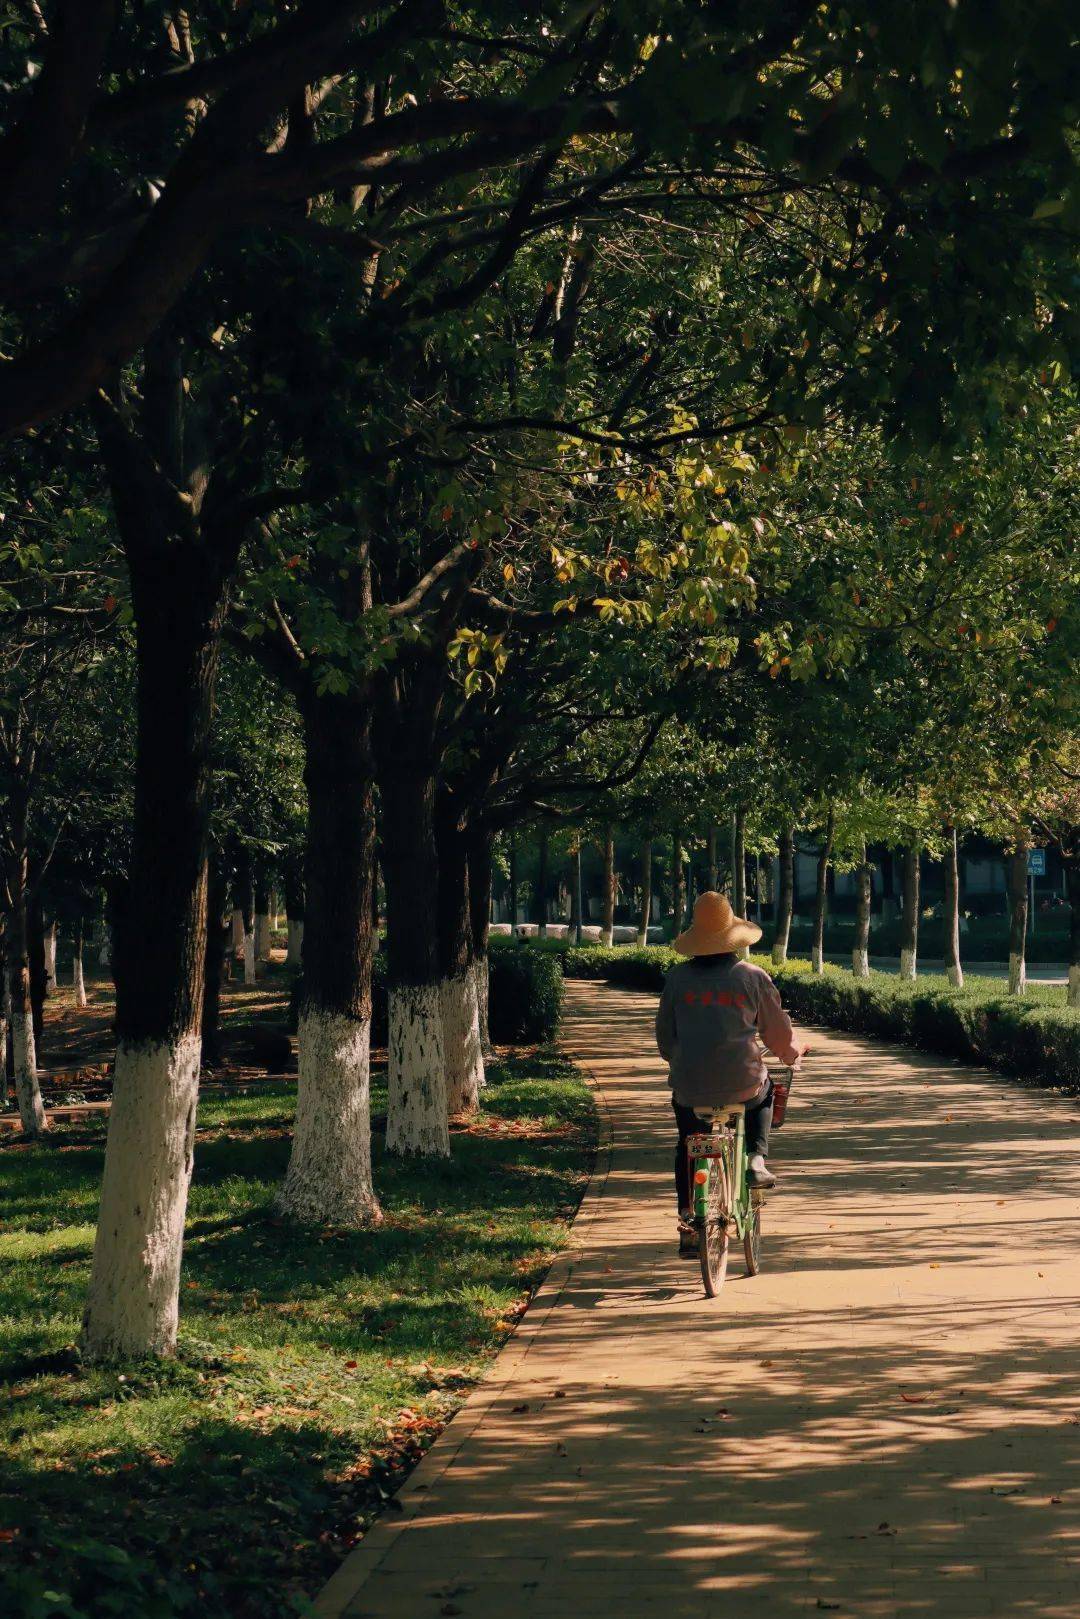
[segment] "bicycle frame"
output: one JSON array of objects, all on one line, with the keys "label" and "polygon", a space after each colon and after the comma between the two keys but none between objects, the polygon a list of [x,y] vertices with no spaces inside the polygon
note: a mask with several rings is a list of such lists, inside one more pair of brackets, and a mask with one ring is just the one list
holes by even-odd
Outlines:
[{"label": "bicycle frame", "polygon": [[744,1238],[751,1224],[753,1205],[752,1194],[747,1182],[747,1156],[745,1148],[745,1116],[743,1108],[737,1107],[725,1117],[714,1119],[709,1131],[690,1136],[687,1143],[694,1200],[694,1215],[697,1220],[704,1222],[708,1216],[710,1182],[714,1173],[713,1164],[718,1159],[722,1160],[731,1192],[729,1218],[739,1239]]}]

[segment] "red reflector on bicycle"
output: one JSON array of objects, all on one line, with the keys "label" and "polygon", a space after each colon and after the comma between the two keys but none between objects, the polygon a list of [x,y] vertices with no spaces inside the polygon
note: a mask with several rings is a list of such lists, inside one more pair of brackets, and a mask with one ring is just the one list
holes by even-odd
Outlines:
[{"label": "red reflector on bicycle", "polygon": [[708,1172],[704,1169],[698,1169],[694,1175],[694,1180],[697,1185],[704,1185],[708,1179]]}]

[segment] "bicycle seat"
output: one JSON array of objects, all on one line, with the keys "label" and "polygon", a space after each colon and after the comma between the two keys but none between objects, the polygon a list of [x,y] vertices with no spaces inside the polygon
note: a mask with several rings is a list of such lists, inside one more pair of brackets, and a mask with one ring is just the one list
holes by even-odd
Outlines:
[{"label": "bicycle seat", "polygon": [[704,1122],[712,1123],[718,1120],[736,1119],[743,1110],[742,1104],[730,1104],[722,1107],[703,1107],[695,1106],[693,1110],[696,1116]]}]

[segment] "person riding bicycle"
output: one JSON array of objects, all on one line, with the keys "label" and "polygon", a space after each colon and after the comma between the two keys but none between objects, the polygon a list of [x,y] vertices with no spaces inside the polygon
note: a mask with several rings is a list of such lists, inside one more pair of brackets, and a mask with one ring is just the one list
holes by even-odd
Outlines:
[{"label": "person riding bicycle", "polygon": [[749,1186],[768,1189],[777,1182],[766,1164],[773,1111],[773,1088],[759,1049],[759,1039],[784,1065],[797,1066],[806,1050],[782,1007],[779,992],[767,972],[736,954],[761,939],[762,929],[755,924],[735,916],[727,897],[710,890],[697,897],[691,926],[674,940],[674,949],[690,959],[673,967],[666,977],[656,1017],[656,1044],[668,1067],[678,1138],[674,1163],[679,1215],[680,1255],[697,1257],[697,1237],[693,1226],[686,1138],[703,1127],[694,1109],[744,1104]]}]

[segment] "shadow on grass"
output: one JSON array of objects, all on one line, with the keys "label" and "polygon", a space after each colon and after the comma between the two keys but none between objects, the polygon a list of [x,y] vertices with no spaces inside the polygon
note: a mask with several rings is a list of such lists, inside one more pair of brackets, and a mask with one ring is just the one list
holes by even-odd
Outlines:
[{"label": "shadow on grass", "polygon": [[82,1369],[70,1351],[87,1285],[104,1144],[101,1126],[65,1131],[63,1142],[0,1155],[5,1220],[0,1230],[0,1343],[7,1405],[0,1423],[0,1524],[0,1583],[12,1612],[37,1618],[98,1619],[119,1611],[144,1619],[192,1613],[253,1619],[305,1611],[300,1591],[316,1589],[439,1427],[506,1332],[558,1243],[585,1181],[592,1133],[591,1101],[565,1062],[548,1054],[493,1065],[485,1119],[475,1132],[456,1133],[450,1163],[396,1163],[375,1145],[376,1179],[387,1217],[378,1229],[360,1232],[293,1228],[274,1216],[273,1200],[290,1148],[283,1097],[241,1098],[236,1121],[221,1100],[197,1145],[183,1272],[181,1355],[172,1364]]}]

